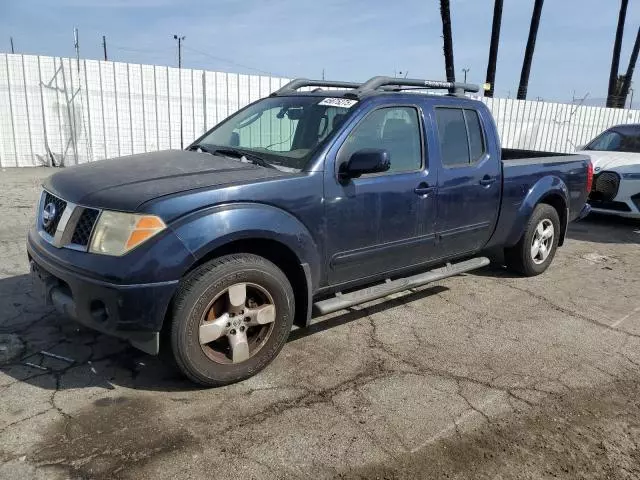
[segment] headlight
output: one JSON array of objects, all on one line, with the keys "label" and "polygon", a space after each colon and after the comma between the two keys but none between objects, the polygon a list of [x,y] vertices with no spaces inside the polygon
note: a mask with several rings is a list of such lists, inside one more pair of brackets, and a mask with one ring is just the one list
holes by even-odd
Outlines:
[{"label": "headlight", "polygon": [[121,256],[146,241],[166,228],[164,223],[158,216],[136,214],[108,211],[102,211],[94,231],[89,251],[95,253],[116,256]]},{"label": "headlight", "polygon": [[640,172],[636,173],[635,172],[633,173],[623,173],[622,176],[625,179],[629,179],[640,180]]}]

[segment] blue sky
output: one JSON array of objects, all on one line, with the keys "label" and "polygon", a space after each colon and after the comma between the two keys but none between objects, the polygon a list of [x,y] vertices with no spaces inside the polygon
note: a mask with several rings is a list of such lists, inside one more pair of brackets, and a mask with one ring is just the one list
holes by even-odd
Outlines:
[{"label": "blue sky", "polygon": [[[324,67],[327,78],[361,81],[375,75],[407,71],[410,77],[440,79],[444,77],[439,0],[324,0],[313,2],[300,0],[0,0],[0,50],[9,51],[9,36],[13,36],[17,52],[73,57],[73,26],[79,27],[81,57],[98,59],[102,57],[101,38],[106,35],[110,60],[167,65],[177,65],[175,33],[185,35],[183,66],[246,73],[271,72],[275,75],[319,77]],[[541,97],[551,100],[571,100],[574,89],[578,97],[602,98],[606,95],[612,47],[619,5],[619,0],[547,0],[544,5],[529,87],[529,98]],[[451,0],[455,62],[458,77],[462,78],[462,68],[470,68],[468,80],[481,83],[485,77],[492,16],[493,0]],[[533,0],[505,0],[496,85],[496,96],[515,96],[527,36]],[[640,20],[640,0],[630,0],[620,69],[625,69]]]}]

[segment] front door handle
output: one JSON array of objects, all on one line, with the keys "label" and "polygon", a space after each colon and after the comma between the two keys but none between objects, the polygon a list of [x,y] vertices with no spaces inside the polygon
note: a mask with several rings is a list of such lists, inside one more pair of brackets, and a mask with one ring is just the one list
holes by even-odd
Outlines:
[{"label": "front door handle", "polygon": [[414,189],[414,193],[421,196],[427,196],[435,190],[435,188],[434,187],[430,187],[427,183],[422,182]]},{"label": "front door handle", "polygon": [[491,177],[488,175],[486,175],[479,181],[480,185],[487,187],[491,185],[496,181],[496,177]]}]

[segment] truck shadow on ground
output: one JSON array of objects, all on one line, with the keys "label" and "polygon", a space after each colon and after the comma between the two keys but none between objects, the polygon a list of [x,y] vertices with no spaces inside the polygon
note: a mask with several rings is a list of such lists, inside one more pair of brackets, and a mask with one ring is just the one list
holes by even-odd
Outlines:
[{"label": "truck shadow on ground", "polygon": [[[566,237],[567,241],[575,240],[587,242],[610,244],[640,244],[640,221],[631,219],[602,215],[592,214],[584,220],[570,224]],[[504,265],[504,257],[501,251],[494,251],[487,253],[493,262],[487,267],[467,273],[468,275],[498,278],[521,278],[522,275],[512,272]]]},{"label": "truck shadow on ground", "polygon": [[636,244],[640,244],[640,220],[629,219],[621,217],[593,214],[592,212],[585,220],[570,224],[567,234],[567,239],[599,243]]},{"label": "truck shadow on ground", "polygon": [[[17,335],[24,344],[21,354],[7,363],[0,365],[0,371],[13,379],[0,387],[6,387],[11,383],[22,382],[42,389],[59,391],[82,388],[102,388],[109,390],[124,387],[138,390],[170,392],[199,390],[203,389],[184,378],[166,353],[156,357],[140,352],[125,342],[88,329],[60,315],[50,307],[44,307],[31,293],[31,282],[29,274],[0,279],[0,335]],[[416,301],[448,290],[441,285],[413,290],[400,298],[386,300],[365,308],[359,307],[326,318],[318,317],[309,327],[293,329],[287,342],[294,342],[322,332],[364,319],[368,316],[388,310],[406,302]],[[6,314],[5,305],[13,305],[13,313]],[[41,352],[51,353],[69,360],[63,360],[49,356]]]}]

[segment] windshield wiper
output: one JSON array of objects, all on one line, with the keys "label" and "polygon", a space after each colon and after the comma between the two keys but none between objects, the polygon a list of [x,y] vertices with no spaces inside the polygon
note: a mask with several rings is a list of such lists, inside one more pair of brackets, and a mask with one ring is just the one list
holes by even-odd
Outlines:
[{"label": "windshield wiper", "polygon": [[191,151],[195,151],[199,150],[210,154],[215,154],[216,150],[204,144],[196,144],[191,146],[186,150]]},{"label": "windshield wiper", "polygon": [[211,151],[210,153],[217,154],[234,157],[241,159],[243,158],[252,163],[263,167],[275,169],[276,167],[259,156],[236,149],[232,148],[228,148],[218,148]]}]

